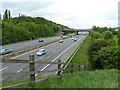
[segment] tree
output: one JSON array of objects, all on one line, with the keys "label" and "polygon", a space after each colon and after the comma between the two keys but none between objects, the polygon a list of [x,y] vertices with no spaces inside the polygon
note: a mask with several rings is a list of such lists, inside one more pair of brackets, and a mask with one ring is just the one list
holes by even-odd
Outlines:
[{"label": "tree", "polygon": [[8,19],[11,19],[11,14],[9,9],[8,12]]},{"label": "tree", "polygon": [[113,39],[113,36],[112,32],[108,31],[107,30],[104,34],[104,39]]},{"label": "tree", "polygon": [[16,42],[28,40],[34,39],[42,37],[52,36],[56,34],[58,32],[59,28],[63,27],[63,25],[60,25],[55,23],[51,21],[49,21],[45,19],[40,17],[34,18],[26,16],[19,16],[21,17],[17,17],[10,19],[12,20],[7,19],[9,20],[4,20],[2,21],[2,25],[3,31],[2,29],[3,36],[2,41],[3,39],[3,44],[2,42],[3,45]]},{"label": "tree", "polygon": [[0,20],[2,20],[1,15],[0,13]]},{"label": "tree", "polygon": [[103,35],[101,33],[94,31],[92,31],[91,34],[92,38],[95,39],[103,38]]},{"label": "tree", "polygon": [[[94,68],[94,65],[95,63],[93,59],[94,59],[94,54],[98,51],[103,47],[112,46],[114,42],[114,39],[113,41],[109,40],[101,39],[94,39],[96,40],[92,40],[91,44],[89,46],[88,50],[88,54],[89,62],[91,66],[91,68]],[[98,62],[97,61],[97,63],[98,63]]]},{"label": "tree", "polygon": [[120,61],[120,55],[119,57],[120,53],[119,47],[109,46],[111,47],[107,46],[109,47],[103,47],[99,50],[94,53],[92,62],[93,64],[92,65],[94,66],[91,66],[95,69],[114,69],[112,68],[117,69],[119,68],[118,64]]},{"label": "tree", "polygon": [[4,20],[8,19],[8,10],[6,9],[4,13],[3,18]]},{"label": "tree", "polygon": [[19,18],[21,16],[20,12],[19,14]]},{"label": "tree", "polygon": [[118,33],[118,44],[120,47],[120,30]]}]

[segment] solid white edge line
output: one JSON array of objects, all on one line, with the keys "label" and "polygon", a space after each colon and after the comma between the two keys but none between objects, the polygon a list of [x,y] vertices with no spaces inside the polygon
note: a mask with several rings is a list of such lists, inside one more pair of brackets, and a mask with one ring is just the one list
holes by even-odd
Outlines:
[{"label": "solid white edge line", "polygon": [[[61,56],[63,55],[61,54],[63,54],[68,50],[75,44],[77,43],[75,43],[73,44],[69,47],[63,52],[52,61],[53,62],[58,58]],[[42,71],[47,68],[50,64],[47,64],[44,68],[39,71]]]},{"label": "solid white edge line", "polygon": [[42,71],[47,68],[50,64],[47,64],[44,68],[39,71]]}]

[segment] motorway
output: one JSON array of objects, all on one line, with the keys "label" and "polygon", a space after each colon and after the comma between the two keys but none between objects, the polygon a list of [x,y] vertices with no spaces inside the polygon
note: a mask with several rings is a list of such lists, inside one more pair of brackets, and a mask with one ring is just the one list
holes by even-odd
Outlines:
[{"label": "motorway", "polygon": [[[40,40],[44,40],[44,42],[38,42],[38,40],[27,41],[13,44],[7,45],[0,47],[0,48],[4,48],[13,49],[13,52],[16,52],[30,48],[34,46],[34,47],[37,46],[42,46],[44,44],[49,43],[53,41],[55,41],[61,39],[61,37],[59,36],[55,37],[45,38],[38,39]],[[0,55],[0,57],[7,56],[5,55]],[[67,37],[67,36],[66,35],[66,37]],[[10,52],[10,54],[11,54],[11,53]]]},{"label": "motorway", "polygon": [[[36,56],[36,52],[40,49],[36,49],[34,50],[23,54],[12,58],[11,59],[25,60],[29,60],[29,55],[35,55],[35,61],[51,61],[53,62],[59,60],[60,58],[62,62],[64,62],[68,59],[71,54],[77,47],[85,38],[87,36],[78,36],[77,41],[78,42],[75,42],[69,38],[64,40],[64,43],[60,43],[56,42],[46,46],[40,48],[43,48],[48,52],[44,55],[40,56]],[[5,73],[14,73],[25,72],[29,71],[28,64],[14,63],[2,63],[2,69],[0,69],[0,72]],[[42,71],[46,69],[48,70],[57,69],[57,65],[43,64],[36,64],[35,67],[35,71]],[[22,76],[14,76],[2,77],[2,79],[0,81],[2,81],[6,82],[14,80],[18,80],[29,77],[25,75],[20,75]],[[41,72],[41,74],[37,74],[37,72],[35,75],[36,77],[40,76],[51,75],[51,74],[55,74],[55,72],[53,73],[49,73],[49,74],[47,73],[42,74]]]}]

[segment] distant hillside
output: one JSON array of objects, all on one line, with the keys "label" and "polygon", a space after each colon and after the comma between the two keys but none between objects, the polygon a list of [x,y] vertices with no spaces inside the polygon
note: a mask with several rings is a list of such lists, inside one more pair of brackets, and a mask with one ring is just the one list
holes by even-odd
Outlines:
[{"label": "distant hillside", "polygon": [[61,24],[56,24],[56,23],[45,19],[41,17],[36,17],[34,18],[26,16],[21,16],[23,17],[16,17],[11,19],[3,20],[2,21],[2,45],[13,43],[21,41],[36,39],[37,38],[42,37],[55,36],[57,32],[58,32],[60,28],[68,28],[67,26],[59,25]]}]

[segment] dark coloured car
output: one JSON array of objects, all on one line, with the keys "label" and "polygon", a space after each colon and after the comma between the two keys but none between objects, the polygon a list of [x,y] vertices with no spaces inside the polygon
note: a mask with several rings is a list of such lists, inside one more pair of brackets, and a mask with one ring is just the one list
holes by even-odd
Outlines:
[{"label": "dark coloured car", "polygon": [[0,49],[0,55],[1,55],[7,54],[13,52],[13,49],[9,49],[5,48],[6,49]]},{"label": "dark coloured car", "polygon": [[44,40],[39,40],[39,42],[44,42]]}]

